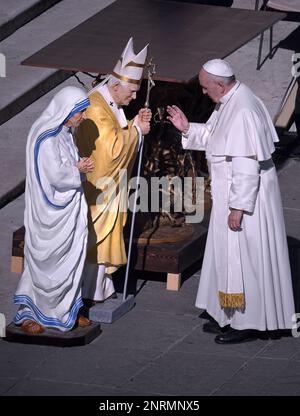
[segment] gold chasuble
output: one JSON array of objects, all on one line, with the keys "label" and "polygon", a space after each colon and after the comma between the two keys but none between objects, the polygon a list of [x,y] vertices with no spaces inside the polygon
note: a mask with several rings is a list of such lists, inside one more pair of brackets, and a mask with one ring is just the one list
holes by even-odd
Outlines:
[{"label": "gold chasuble", "polygon": [[76,139],[79,152],[81,157],[92,156],[95,164],[95,170],[87,175],[87,181],[82,183],[89,208],[89,243],[87,257],[90,263],[106,264],[106,273],[112,273],[120,266],[126,263],[127,259],[125,249],[123,234],[123,228],[126,222],[127,214],[127,203],[128,197],[127,186],[135,159],[137,149],[138,135],[137,129],[133,125],[133,121],[129,121],[127,127],[122,128],[110,107],[99,92],[95,90],[89,97],[91,105],[86,112],[86,119],[77,130]]}]

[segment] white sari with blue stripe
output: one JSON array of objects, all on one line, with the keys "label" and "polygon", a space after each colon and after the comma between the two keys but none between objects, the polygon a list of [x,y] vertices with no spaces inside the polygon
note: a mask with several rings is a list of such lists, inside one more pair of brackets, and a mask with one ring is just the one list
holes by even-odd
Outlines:
[{"label": "white sari with blue stripe", "polygon": [[80,174],[76,166],[79,159],[78,152],[73,140],[72,132],[64,126],[66,120],[89,105],[89,101],[84,91],[75,87],[66,87],[57,94],[46,109],[32,127],[28,137],[26,153],[26,181],[24,222],[26,230],[24,255],[25,259],[25,267],[15,295],[14,302],[21,305],[13,322],[20,324],[26,319],[31,319],[46,327],[54,328],[64,331],[70,330],[74,325],[77,317],[78,311],[82,305],[81,294],[81,284],[82,272],[86,254],[87,232],[87,206],[81,185]]}]

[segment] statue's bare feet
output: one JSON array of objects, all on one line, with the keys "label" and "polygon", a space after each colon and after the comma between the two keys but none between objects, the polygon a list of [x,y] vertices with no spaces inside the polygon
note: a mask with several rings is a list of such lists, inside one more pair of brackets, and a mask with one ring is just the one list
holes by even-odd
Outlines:
[{"label": "statue's bare feet", "polygon": [[21,326],[22,330],[28,333],[33,335],[43,333],[45,330],[45,328],[41,325],[35,321],[27,319],[27,320],[24,321]]},{"label": "statue's bare feet", "polygon": [[80,327],[86,327],[90,325],[91,325],[91,321],[87,318],[81,315],[78,315],[77,320],[77,325]]}]

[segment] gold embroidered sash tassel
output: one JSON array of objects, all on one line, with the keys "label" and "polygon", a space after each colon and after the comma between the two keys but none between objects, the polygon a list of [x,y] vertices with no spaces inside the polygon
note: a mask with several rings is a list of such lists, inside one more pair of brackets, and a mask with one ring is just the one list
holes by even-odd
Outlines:
[{"label": "gold embroidered sash tassel", "polygon": [[221,307],[228,308],[243,308],[245,305],[245,298],[244,293],[226,293],[219,291],[219,300]]}]

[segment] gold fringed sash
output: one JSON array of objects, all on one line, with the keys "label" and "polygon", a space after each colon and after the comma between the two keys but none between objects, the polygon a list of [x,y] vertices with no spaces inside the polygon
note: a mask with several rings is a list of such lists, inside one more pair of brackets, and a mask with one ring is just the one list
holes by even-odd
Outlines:
[{"label": "gold fringed sash", "polygon": [[245,298],[244,293],[226,293],[219,291],[219,300],[221,307],[228,308],[243,308],[245,305]]}]

